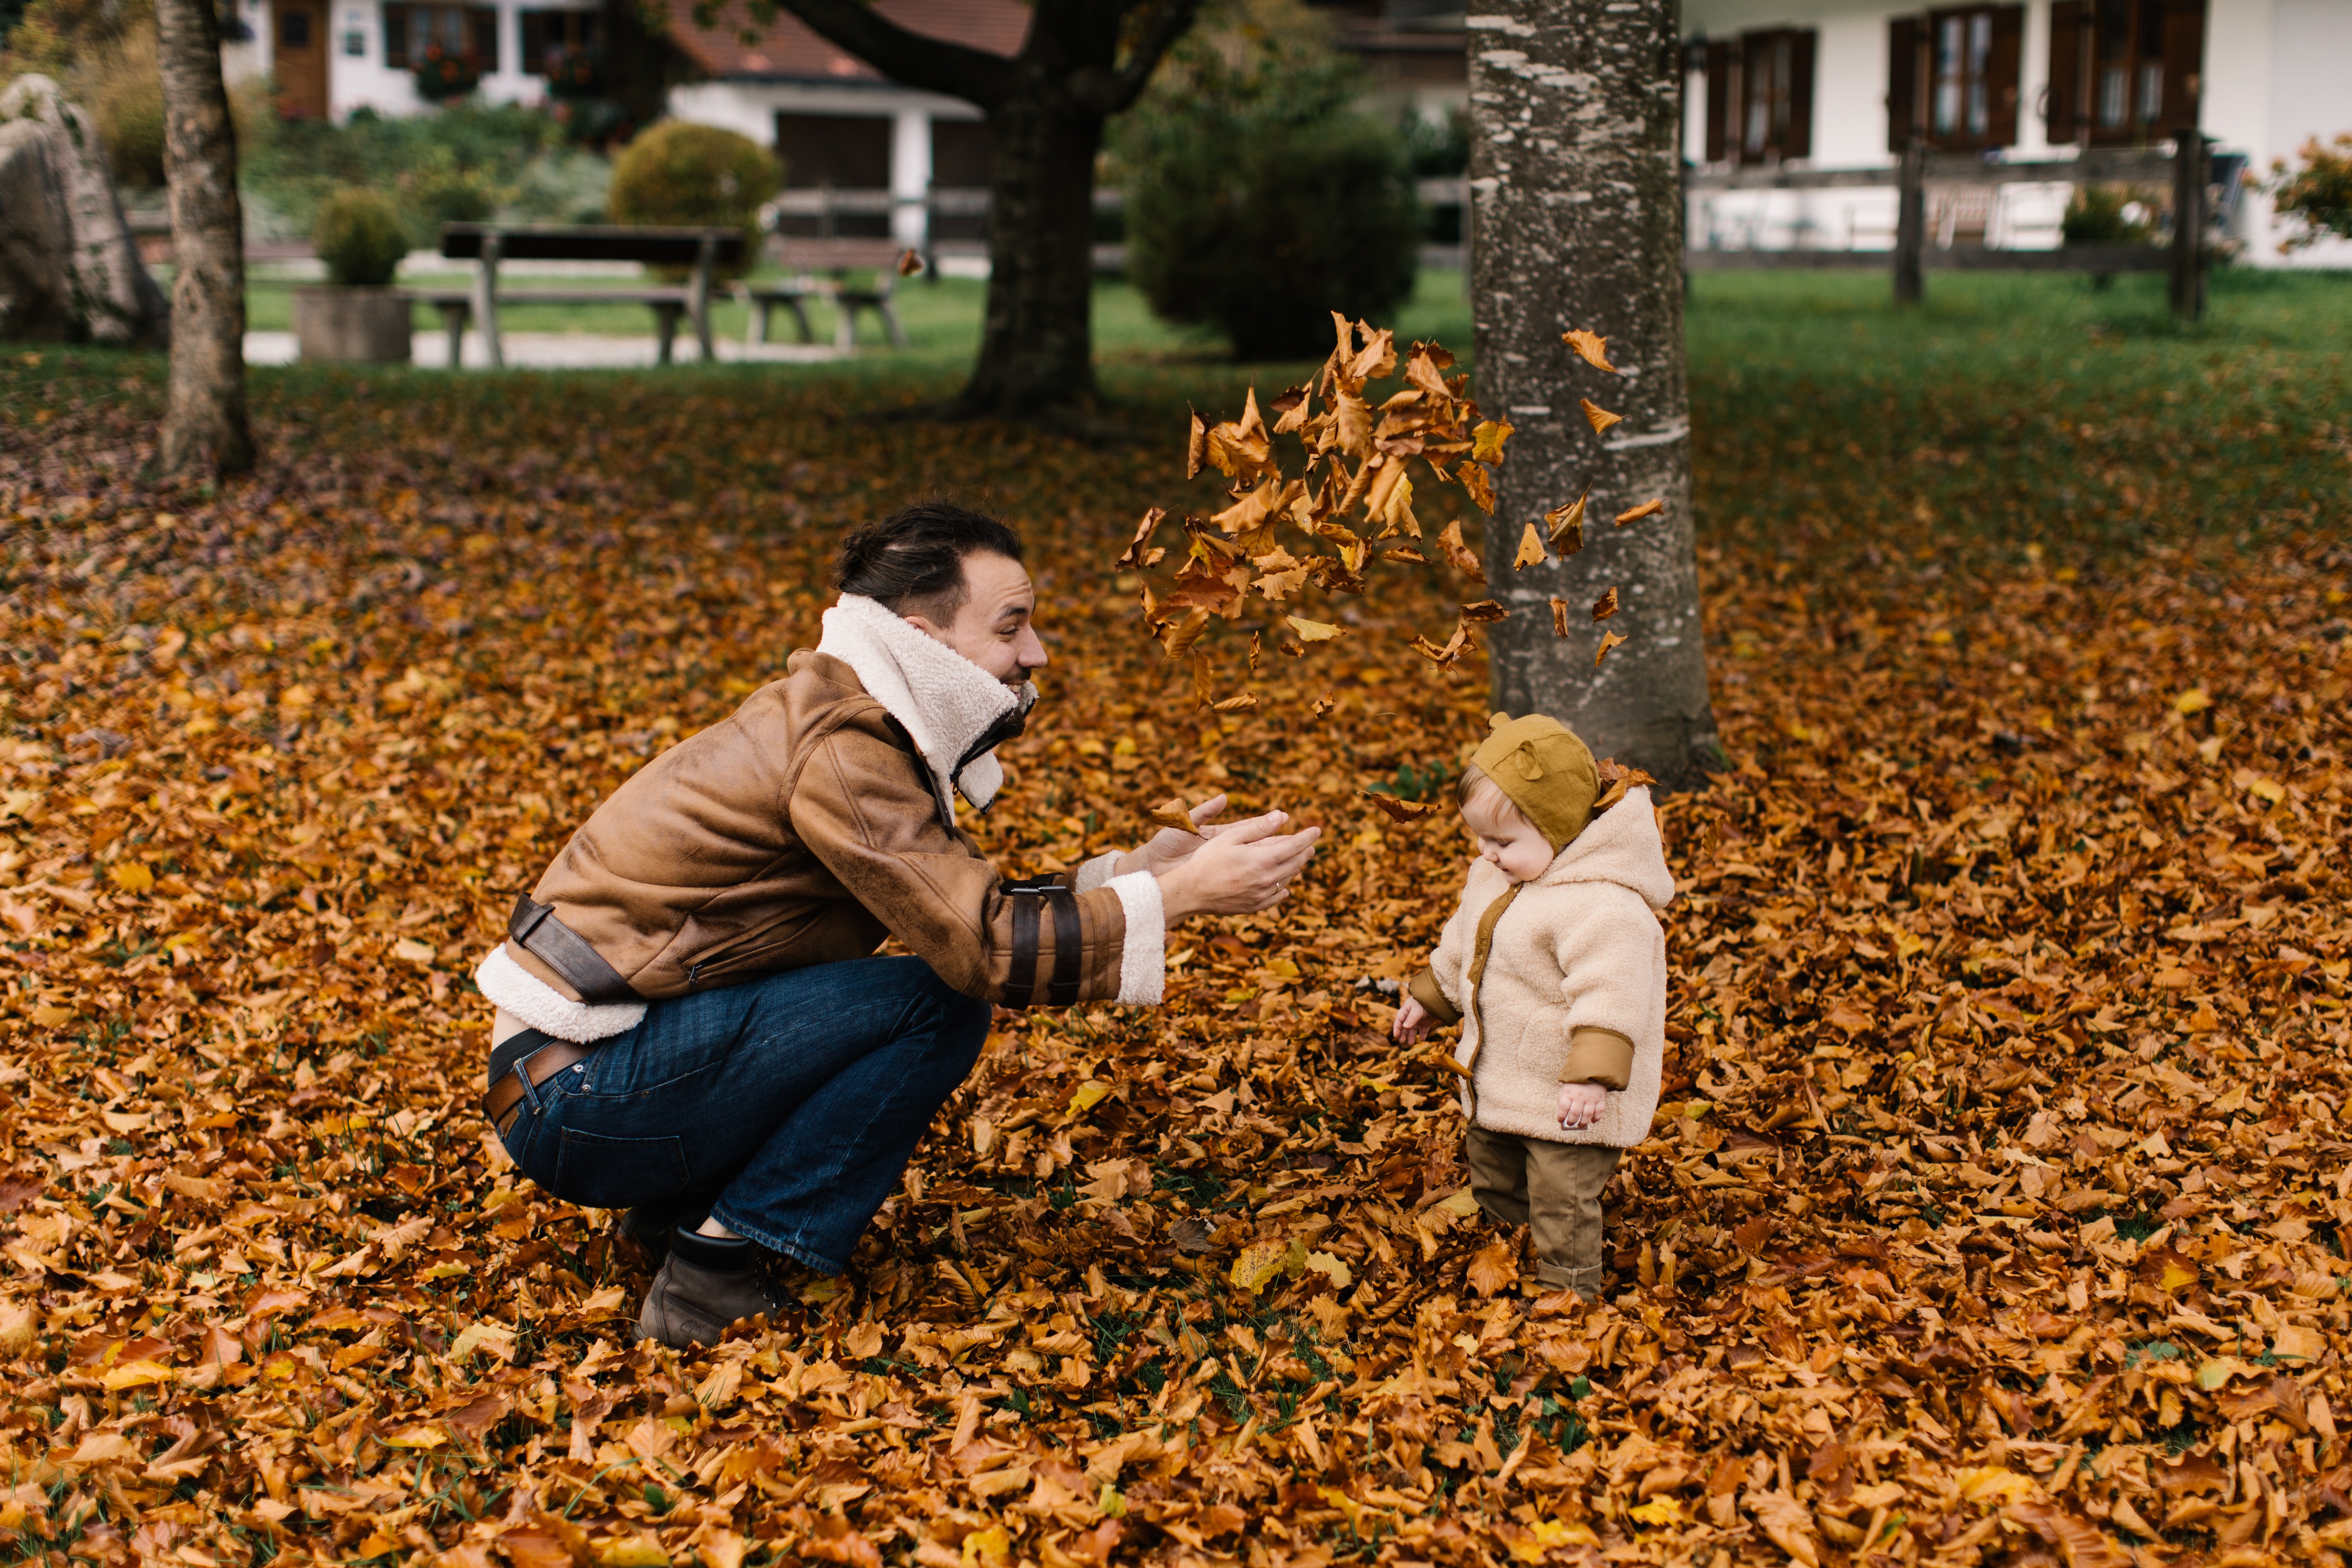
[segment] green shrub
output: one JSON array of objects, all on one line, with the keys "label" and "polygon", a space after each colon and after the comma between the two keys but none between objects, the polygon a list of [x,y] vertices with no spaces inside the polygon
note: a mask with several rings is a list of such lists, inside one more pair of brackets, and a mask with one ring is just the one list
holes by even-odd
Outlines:
[{"label": "green shrub", "polygon": [[376,191],[348,187],[332,195],[320,208],[311,231],[312,245],[333,282],[348,286],[380,287],[390,283],[409,246],[393,203]]},{"label": "green shrub", "polygon": [[119,184],[136,189],[157,189],[164,185],[164,121],[156,37],[152,25],[126,30],[116,47],[100,52],[90,63],[90,100],[107,162]]},{"label": "green shrub", "polygon": [[2329,234],[2352,239],[2352,132],[2336,135],[2331,148],[2314,136],[2299,150],[2303,166],[2291,170],[2284,161],[2273,161],[2273,178],[2263,188],[2274,195],[2278,215],[2297,224],[2297,231],[2281,244],[2283,253],[2312,246]]},{"label": "green shrub", "polygon": [[673,120],[652,127],[629,142],[614,163],[606,209],[614,224],[650,226],[739,226],[745,230],[747,261],[756,253],[761,237],[757,212],[782,186],[782,165],[771,152],[735,132]]},{"label": "green shrub", "polygon": [[428,114],[387,117],[362,108],[341,125],[325,121],[280,121],[266,118],[249,142],[240,126],[240,182],[266,221],[275,220],[286,233],[304,234],[322,204],[344,186],[360,186],[382,192],[394,203],[412,248],[437,247],[443,223],[499,217],[520,221],[575,221],[578,203],[569,199],[550,203],[546,166],[587,156],[565,146],[562,129],[547,115],[533,109],[466,100]]},{"label": "green shrub", "polygon": [[2076,185],[2061,219],[2062,243],[2071,246],[2147,244],[2154,238],[2156,204],[2146,195],[2128,187],[2110,185]]},{"label": "green shrub", "polygon": [[1394,310],[1412,290],[1423,229],[1407,146],[1399,128],[1356,112],[1359,69],[1317,40],[1246,28],[1236,37],[1207,33],[1180,47],[1173,69],[1119,131],[1116,154],[1128,193],[1126,221],[1130,277],[1163,320],[1220,327],[1244,360],[1312,358],[1328,351],[1331,310],[1373,319]]}]

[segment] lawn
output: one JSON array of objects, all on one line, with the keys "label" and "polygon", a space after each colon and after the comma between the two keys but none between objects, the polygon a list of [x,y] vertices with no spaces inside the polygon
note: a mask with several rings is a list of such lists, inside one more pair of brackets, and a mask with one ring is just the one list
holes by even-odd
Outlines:
[{"label": "lawn", "polygon": [[[1257,670],[1255,710],[1202,713],[1110,565],[1144,506],[1180,505],[1184,405],[1224,414],[1309,367],[1238,367],[1150,325],[1124,289],[1097,296],[1108,431],[908,418],[963,372],[975,292],[910,288],[919,345],[838,364],[494,375],[296,366],[251,376],[262,470],[223,486],[142,481],[164,368],[155,356],[19,347],[0,365],[0,1199],[12,1545],[89,1560],[643,1566],[1339,1563],[2278,1561],[2344,1543],[2347,1145],[2352,820],[2352,320],[2346,279],[2226,273],[2204,326],[2175,329],[2147,280],[1934,277],[1927,310],[1895,313],[1876,279],[1703,277],[1688,312],[1698,527],[1713,695],[1731,771],[1660,812],[1675,879],[1664,1105],[1609,1194],[1614,1288],[1590,1304],[1538,1290],[1517,1239],[1475,1216],[1444,1069],[1388,1042],[1375,979],[1418,963],[1449,909],[1465,854],[1448,820],[1391,824],[1359,791],[1424,792],[1483,726],[1484,668],[1433,668],[1407,637],[1447,626],[1471,585],[1446,574],[1381,576],[1338,638]],[[1049,868],[1138,837],[1155,801],[1213,785],[1328,826],[1327,847],[1280,913],[1174,932],[1168,1005],[1006,1016],[844,1278],[710,1353],[629,1343],[645,1266],[608,1224],[520,1183],[472,1109],[488,1024],[470,970],[572,826],[645,759],[722,716],[816,634],[827,552],[845,524],[931,490],[1000,510],[1030,539],[1054,665],[981,840],[1011,870]],[[1429,279],[1402,327],[1468,347],[1462,301]]]}]

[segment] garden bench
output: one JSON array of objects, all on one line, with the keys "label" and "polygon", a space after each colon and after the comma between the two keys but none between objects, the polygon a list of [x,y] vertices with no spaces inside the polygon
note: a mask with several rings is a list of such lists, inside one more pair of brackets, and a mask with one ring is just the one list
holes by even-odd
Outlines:
[{"label": "garden bench", "polygon": [[[737,285],[737,294],[751,308],[747,342],[756,345],[768,342],[771,312],[780,307],[791,311],[803,343],[814,341],[804,304],[812,298],[828,300],[836,307],[835,347],[845,353],[854,348],[856,315],[861,311],[872,312],[880,321],[889,344],[903,348],[908,342],[892,304],[898,263],[908,248],[885,238],[789,237],[784,240],[786,264],[801,269],[793,277],[767,283]],[[873,274],[872,285],[852,285],[849,275],[862,270]],[[818,270],[829,271],[829,279],[814,276]]]},{"label": "garden bench", "polygon": [[[713,271],[742,264],[745,239],[740,228],[719,228],[454,224],[443,227],[442,256],[478,262],[477,280],[468,289],[408,289],[404,293],[437,310],[448,336],[450,368],[457,368],[467,315],[479,321],[489,366],[504,365],[497,310],[501,303],[607,304],[639,302],[656,313],[659,364],[671,363],[674,334],[681,314],[690,319],[704,361],[714,358],[709,310]],[[562,288],[499,289],[498,272],[501,262],[524,260],[627,261],[692,268],[685,284],[614,289]]]}]

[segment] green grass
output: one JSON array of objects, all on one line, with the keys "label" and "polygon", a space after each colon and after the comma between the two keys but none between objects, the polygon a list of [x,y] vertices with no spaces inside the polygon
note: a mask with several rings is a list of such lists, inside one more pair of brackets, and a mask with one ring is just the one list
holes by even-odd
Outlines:
[{"label": "green grass", "polygon": [[[860,321],[861,355],[887,362],[897,374],[951,373],[967,367],[977,349],[986,284],[965,278],[901,281],[893,301],[908,341],[904,351],[885,348],[870,314]],[[1137,289],[1122,282],[1105,281],[1094,292],[1094,327],[1098,355],[1107,361],[1173,356],[1188,360],[1223,358],[1221,339],[1212,331],[1171,326],[1154,318]],[[640,304],[599,305],[516,305],[500,308],[503,331],[646,336],[653,331],[651,312]],[[1401,336],[1437,337],[1466,354],[1470,334],[1467,300],[1459,272],[1428,272],[1398,319]],[[264,277],[250,281],[247,291],[249,331],[290,331],[293,280]],[[627,289],[637,285],[624,279],[536,277],[519,265],[501,273],[505,288]],[[748,309],[722,292],[713,310],[713,333],[740,342],[748,327]],[[472,272],[454,269],[446,273],[403,276],[404,286],[443,289],[469,287]],[[819,342],[831,342],[836,319],[830,306],[813,301],[808,308],[813,331]],[[436,330],[441,323],[437,310],[420,303],[414,313],[417,331]],[[777,311],[770,325],[778,341],[794,342],[796,331],[786,313]]]},{"label": "green grass", "polygon": [[[2033,549],[2078,564],[2136,553],[2155,540],[2237,542],[2284,531],[2345,529],[2352,509],[2352,276],[2227,270],[2213,277],[2209,319],[2183,327],[2167,314],[2160,277],[2126,277],[2102,290],[2082,277],[2043,274],[1931,276],[1926,307],[1896,311],[1884,277],[1830,273],[1710,274],[1696,279],[1686,313],[1698,517],[1704,540],[1738,538],[1792,562],[1906,555],[1924,564]],[[629,402],[619,383],[660,394],[737,401],[747,434],[819,407],[830,417],[923,405],[950,395],[971,367],[984,285],[952,279],[907,283],[898,295],[911,345],[824,364],[681,365],[660,371],[468,373],[299,365],[252,372],[256,407],[325,428],[354,391],[420,404],[453,427],[521,394],[522,378],[590,423]],[[1209,336],[1154,321],[1132,288],[1105,283],[1094,295],[1097,375],[1108,414],[1156,450],[1175,440],[1187,405],[1227,415],[1252,384],[1267,392],[1307,376],[1313,364],[1235,365]],[[0,362],[0,405],[31,406],[26,383],[67,377],[85,398],[121,398],[144,417],[162,375],[159,359],[52,349]],[[1401,338],[1436,337],[1470,360],[1469,314],[1459,273],[1428,273],[1396,322]],[[646,331],[642,308],[512,310],[513,330]],[[257,286],[255,325],[283,321],[283,286]],[[719,331],[740,332],[740,307],[722,305]],[[112,370],[66,372],[67,359]]]}]

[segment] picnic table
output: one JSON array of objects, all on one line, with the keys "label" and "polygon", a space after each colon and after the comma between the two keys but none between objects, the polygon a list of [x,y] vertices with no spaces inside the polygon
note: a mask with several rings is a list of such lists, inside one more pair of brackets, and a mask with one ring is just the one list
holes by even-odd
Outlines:
[{"label": "picnic table", "polygon": [[[894,288],[908,247],[889,239],[823,237],[782,238],[784,265],[800,269],[786,279],[755,284],[737,283],[736,293],[751,310],[746,342],[756,345],[768,342],[772,311],[782,307],[793,316],[802,342],[814,342],[805,305],[809,299],[825,300],[836,306],[835,347],[845,353],[854,349],[857,313],[869,312],[878,320],[891,346],[904,347],[907,341],[893,305]],[[871,283],[851,281],[852,273],[871,273]]]},{"label": "picnic table", "polygon": [[[503,303],[645,304],[656,313],[659,363],[670,364],[676,327],[681,313],[690,320],[705,362],[713,358],[709,308],[713,271],[741,265],[745,237],[739,228],[452,224],[444,226],[441,255],[478,262],[477,279],[468,289],[410,288],[402,292],[437,309],[448,334],[450,368],[457,368],[467,316],[478,320],[492,368],[504,365],[497,310]],[[692,270],[685,284],[610,289],[539,287],[501,289],[498,271],[504,261],[632,261],[655,266],[689,267]]]}]

